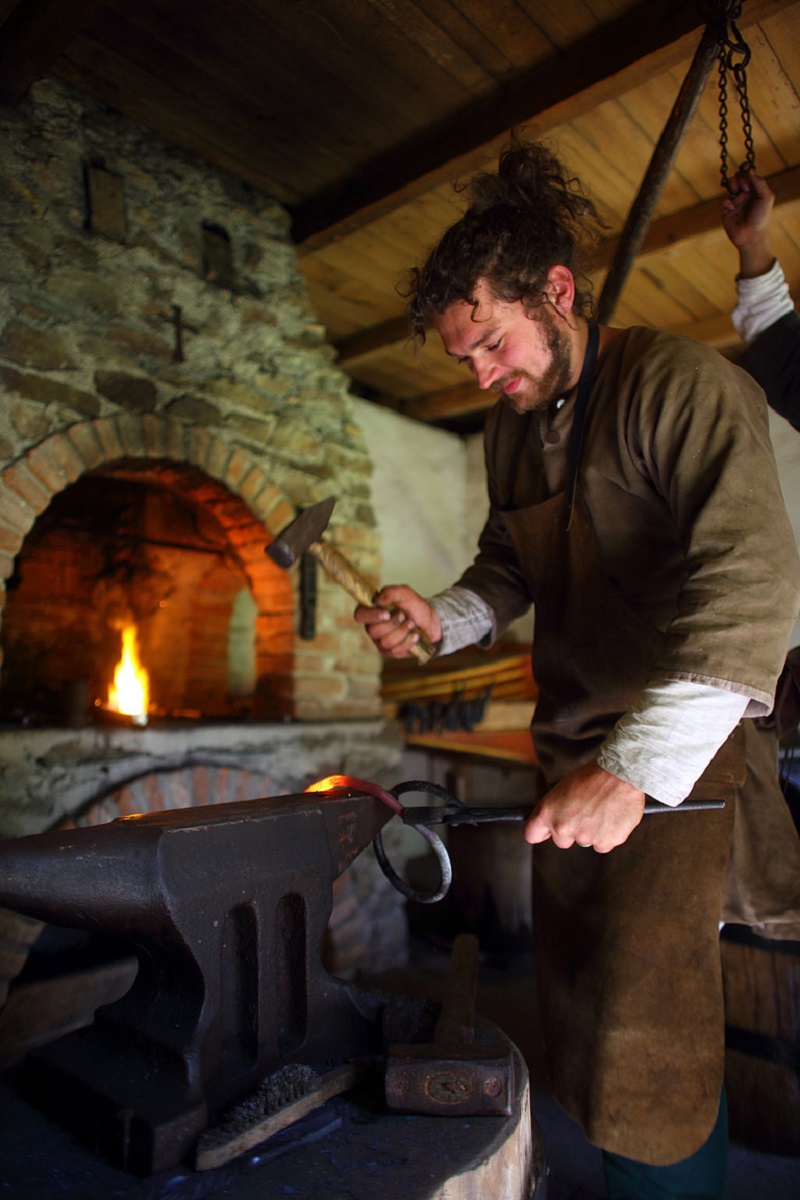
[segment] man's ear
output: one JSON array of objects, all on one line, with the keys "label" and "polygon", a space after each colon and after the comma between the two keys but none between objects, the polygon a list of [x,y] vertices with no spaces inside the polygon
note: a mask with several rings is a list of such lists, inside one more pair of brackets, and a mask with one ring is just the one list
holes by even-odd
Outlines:
[{"label": "man's ear", "polygon": [[545,297],[561,316],[566,317],[572,312],[575,296],[575,282],[571,270],[562,264],[556,264],[549,269],[547,276],[547,284],[545,288]]}]

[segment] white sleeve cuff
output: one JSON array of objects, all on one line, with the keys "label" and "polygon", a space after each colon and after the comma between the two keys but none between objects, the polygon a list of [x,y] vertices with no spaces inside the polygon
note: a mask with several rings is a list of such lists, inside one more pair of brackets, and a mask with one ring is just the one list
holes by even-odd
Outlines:
[{"label": "white sleeve cuff", "polygon": [[740,720],[748,704],[748,697],[708,685],[682,681],[668,681],[648,686],[641,694],[639,702],[619,720],[601,748],[596,761],[598,765],[664,804],[676,806],[688,796],[700,775]]},{"label": "white sleeve cuff", "polygon": [[481,597],[467,588],[456,585],[427,600],[438,614],[442,629],[442,638],[438,648],[438,655],[446,655],[473,644],[491,644],[495,631],[495,622],[493,610]]},{"label": "white sleeve cuff", "polygon": [[737,278],[738,302],[731,315],[732,322],[740,336],[747,345],[778,320],[795,308],[781,267],[776,259],[769,271],[759,276],[747,279]]}]

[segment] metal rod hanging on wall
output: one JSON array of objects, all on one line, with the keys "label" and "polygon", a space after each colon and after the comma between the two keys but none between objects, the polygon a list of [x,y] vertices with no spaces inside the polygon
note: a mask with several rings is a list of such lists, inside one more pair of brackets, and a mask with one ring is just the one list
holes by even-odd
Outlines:
[{"label": "metal rod hanging on wall", "polygon": [[718,25],[712,22],[707,25],[668,119],[656,145],[640,188],[629,213],[614,261],[605,280],[598,304],[598,319],[602,324],[610,321],[620,294],[640,250],[665,184],[689,125],[698,105],[718,51]]}]

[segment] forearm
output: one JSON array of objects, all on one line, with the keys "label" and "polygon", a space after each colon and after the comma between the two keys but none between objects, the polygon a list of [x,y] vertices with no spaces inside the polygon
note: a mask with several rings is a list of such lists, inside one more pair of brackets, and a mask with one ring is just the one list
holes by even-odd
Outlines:
[{"label": "forearm", "polygon": [[455,586],[429,599],[440,620],[442,631],[441,641],[437,649],[439,655],[446,655],[473,644],[488,646],[494,639],[496,630],[493,610],[480,596],[465,587]]},{"label": "forearm", "polygon": [[667,681],[646,687],[633,708],[618,722],[601,748],[596,760],[598,765],[659,801],[671,806],[679,805],[690,793],[695,783],[743,715],[748,703],[748,696],[707,685],[683,681]]},{"label": "forearm", "polygon": [[793,311],[794,306],[784,274],[777,260],[773,260],[766,271],[754,277],[740,276],[737,280],[738,302],[731,315],[734,326],[745,343],[749,345],[756,337],[788,313]]}]

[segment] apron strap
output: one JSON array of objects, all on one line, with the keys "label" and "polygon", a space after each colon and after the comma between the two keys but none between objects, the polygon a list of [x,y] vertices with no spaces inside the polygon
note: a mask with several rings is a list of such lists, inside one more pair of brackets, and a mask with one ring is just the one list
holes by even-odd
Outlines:
[{"label": "apron strap", "polygon": [[583,435],[597,356],[599,340],[599,331],[596,322],[590,322],[588,326],[588,341],[577,390],[576,402],[570,441],[565,503],[565,531],[569,532],[571,525]]}]

